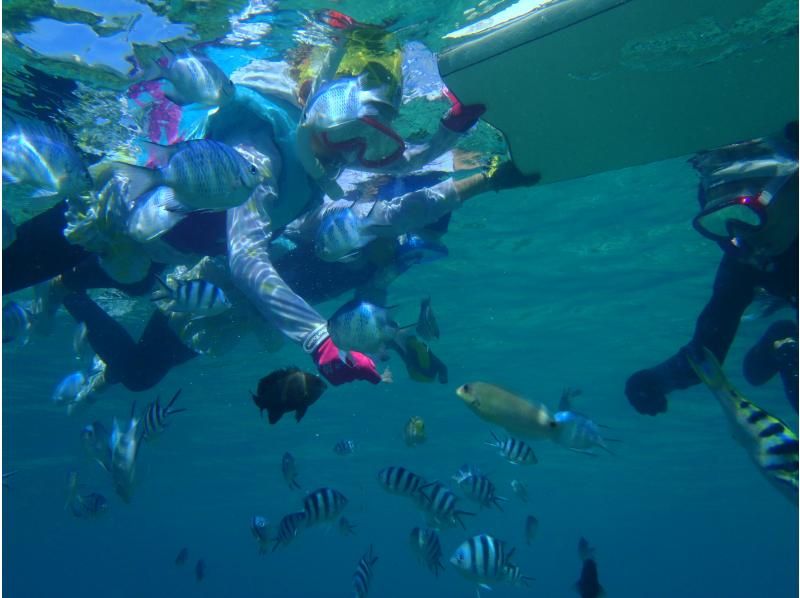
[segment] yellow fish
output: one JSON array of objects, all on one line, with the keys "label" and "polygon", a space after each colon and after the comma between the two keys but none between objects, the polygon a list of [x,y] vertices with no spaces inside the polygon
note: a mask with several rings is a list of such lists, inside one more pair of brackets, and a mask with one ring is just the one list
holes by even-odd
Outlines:
[{"label": "yellow fish", "polygon": [[455,392],[479,418],[503,427],[512,435],[538,440],[545,439],[553,439],[558,428],[557,423],[548,409],[544,404],[528,401],[501,388],[484,382],[475,382],[461,385]]},{"label": "yellow fish", "polygon": [[425,423],[423,419],[417,416],[412,416],[405,425],[404,432],[404,440],[408,446],[414,446],[422,443],[426,441],[425,427]]}]

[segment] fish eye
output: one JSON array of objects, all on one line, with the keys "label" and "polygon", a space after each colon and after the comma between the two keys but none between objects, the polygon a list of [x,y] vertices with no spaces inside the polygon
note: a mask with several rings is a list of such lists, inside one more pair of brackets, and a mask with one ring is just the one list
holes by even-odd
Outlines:
[{"label": "fish eye", "polygon": [[250,168],[250,173],[254,175],[255,175],[258,173],[257,168],[253,165],[251,165]]},{"label": "fish eye", "polygon": [[471,388],[470,384],[464,384],[463,387],[464,392],[470,393],[471,392]]}]

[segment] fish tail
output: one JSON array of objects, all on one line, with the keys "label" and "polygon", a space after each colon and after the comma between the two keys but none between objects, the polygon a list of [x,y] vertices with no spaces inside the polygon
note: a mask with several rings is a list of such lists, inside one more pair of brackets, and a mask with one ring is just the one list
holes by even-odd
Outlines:
[{"label": "fish tail", "polygon": [[492,431],[490,431],[493,441],[486,441],[485,444],[489,446],[491,446],[495,448],[499,448],[503,445],[502,444],[496,434]]},{"label": "fish tail", "polygon": [[[156,281],[160,284],[163,288],[154,292],[151,296],[150,301],[159,301],[174,298],[174,290],[170,287],[167,284],[161,277],[155,276]],[[173,399],[177,398],[177,394]],[[178,390],[178,395],[180,392]]]},{"label": "fish tail", "polygon": [[[170,413],[177,413],[177,410],[170,411],[172,407],[175,402],[179,397],[182,391],[182,387],[180,390],[179,388],[166,406],[165,412]],[[185,409],[181,409],[180,411],[185,411]]]},{"label": "fish tail", "polygon": [[687,359],[690,365],[701,381],[713,391],[722,390],[731,390],[731,387],[719,363],[716,358],[707,348],[703,347],[701,355],[694,351],[687,352]]},{"label": "fish tail", "polygon": [[129,180],[128,192],[130,197],[138,197],[151,190],[159,186],[163,183],[163,177],[160,171],[158,170],[121,162],[111,162],[110,168],[113,174],[119,175]]}]

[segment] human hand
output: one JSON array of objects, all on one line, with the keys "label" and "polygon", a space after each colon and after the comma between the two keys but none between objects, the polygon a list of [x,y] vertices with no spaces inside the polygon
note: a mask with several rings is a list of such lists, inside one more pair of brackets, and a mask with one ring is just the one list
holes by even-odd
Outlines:
[{"label": "human hand", "polygon": [[483,104],[463,105],[458,99],[450,90],[445,87],[442,92],[452,104],[451,108],[441,120],[442,125],[455,132],[463,133],[476,124],[481,115],[485,112],[486,108]]},{"label": "human hand", "polygon": [[667,411],[667,402],[666,395],[661,388],[660,381],[654,372],[648,369],[644,369],[637,372],[628,378],[625,389],[625,393],[629,401],[632,405],[639,413],[653,416]]},{"label": "human hand", "polygon": [[312,357],[321,374],[334,386],[358,380],[365,380],[375,385],[382,381],[382,377],[378,372],[373,361],[364,354],[351,351],[344,360],[339,354],[339,350],[328,336],[315,350]]}]

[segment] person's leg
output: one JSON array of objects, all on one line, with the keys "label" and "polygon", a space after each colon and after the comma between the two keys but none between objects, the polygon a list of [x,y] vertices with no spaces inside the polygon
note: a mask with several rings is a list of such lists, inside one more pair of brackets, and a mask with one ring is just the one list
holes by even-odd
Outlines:
[{"label": "person's leg", "polygon": [[82,293],[70,293],[64,299],[64,305],[67,310],[77,321],[86,323],[88,340],[93,349],[106,364],[106,383],[121,383],[131,391],[141,391],[149,389],[159,382],[171,368],[198,355],[186,347],[169,327],[167,318],[161,311],[154,311],[138,343],[134,342],[127,330],[86,295]]},{"label": "person's leg", "polygon": [[38,215],[17,227],[15,241],[2,252],[3,275],[3,294],[12,293],[51,279],[88,258],[92,255],[81,247],[69,243],[64,236],[66,202],[62,201],[49,210]]}]

